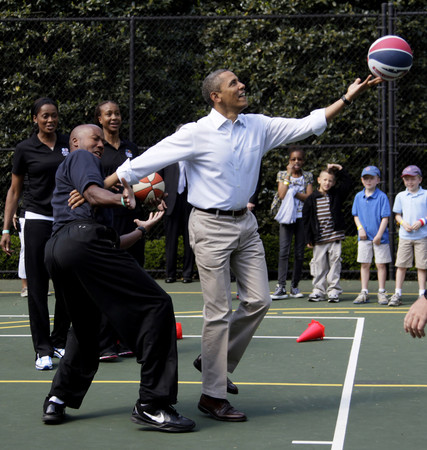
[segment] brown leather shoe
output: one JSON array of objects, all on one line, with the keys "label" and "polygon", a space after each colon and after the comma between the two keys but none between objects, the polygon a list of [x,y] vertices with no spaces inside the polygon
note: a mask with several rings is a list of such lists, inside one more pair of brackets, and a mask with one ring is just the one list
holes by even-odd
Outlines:
[{"label": "brown leather shoe", "polygon": [[242,422],[247,420],[247,416],[242,412],[237,410],[225,399],[219,399],[215,398],[202,394],[199,401],[198,405],[198,409],[203,412],[209,415],[215,419],[221,421],[238,422]]},{"label": "brown leather shoe", "polygon": [[[238,394],[238,388],[227,376],[227,392],[231,394],[236,395]],[[201,355],[200,355],[194,360],[193,364],[196,369],[200,372],[202,372],[202,368]]]}]

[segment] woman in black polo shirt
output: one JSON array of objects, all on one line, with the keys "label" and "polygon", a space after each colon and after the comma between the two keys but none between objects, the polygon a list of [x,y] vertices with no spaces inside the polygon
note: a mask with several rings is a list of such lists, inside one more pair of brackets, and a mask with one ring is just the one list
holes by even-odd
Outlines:
[{"label": "woman in black polo shirt", "polygon": [[[132,159],[139,155],[137,144],[125,139],[120,136],[120,130],[122,123],[122,117],[119,106],[115,101],[107,100],[100,103],[96,106],[94,114],[95,124],[97,124],[103,129],[104,137],[104,152],[101,159],[101,164],[105,177],[110,175],[115,172],[118,167],[129,158]],[[104,315],[101,322],[100,339],[100,360],[104,362],[115,360],[119,356],[133,356],[133,352],[119,343],[116,333],[108,322]],[[134,230],[135,226],[134,220],[141,217],[141,205],[137,203],[137,207],[133,211],[122,207],[112,208],[112,216],[113,227],[119,235],[126,234]],[[145,236],[140,240],[127,250],[137,261],[142,268],[144,266],[145,256]]]},{"label": "woman in black polo shirt", "polygon": [[6,253],[10,254],[10,231],[14,214],[17,209],[19,199],[23,191],[25,215],[25,264],[28,286],[28,302],[31,332],[36,356],[35,368],[39,370],[48,370],[53,368],[51,357],[63,357],[69,322],[62,298],[56,292],[55,317],[53,330],[50,334],[50,323],[48,305],[49,276],[44,263],[44,247],[52,232],[53,216],[51,200],[55,184],[55,174],[59,165],[69,153],[68,137],[56,132],[58,124],[58,106],[54,100],[47,98],[40,98],[34,102],[32,113],[35,130],[31,137],[19,143],[14,152],[11,182],[6,199],[1,246]]}]

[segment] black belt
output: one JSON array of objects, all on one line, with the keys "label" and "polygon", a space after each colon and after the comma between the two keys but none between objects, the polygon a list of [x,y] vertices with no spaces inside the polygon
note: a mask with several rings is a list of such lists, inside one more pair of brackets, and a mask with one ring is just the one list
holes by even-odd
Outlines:
[{"label": "black belt", "polygon": [[240,210],[221,210],[212,208],[210,209],[204,209],[196,207],[194,207],[198,210],[207,213],[218,215],[235,217],[244,215],[247,211],[246,207]]}]

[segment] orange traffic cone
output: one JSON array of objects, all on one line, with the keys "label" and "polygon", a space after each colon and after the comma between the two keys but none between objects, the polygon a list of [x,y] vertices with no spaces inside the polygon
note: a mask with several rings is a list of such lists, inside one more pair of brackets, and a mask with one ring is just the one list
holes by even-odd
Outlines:
[{"label": "orange traffic cone", "polygon": [[183,337],[182,331],[182,327],[181,323],[177,322],[176,325],[177,340],[178,339],[182,339]]},{"label": "orange traffic cone", "polygon": [[306,341],[319,339],[323,339],[325,335],[324,331],[325,327],[322,324],[315,320],[312,320],[305,331],[301,334],[297,340],[297,342],[302,342]]}]

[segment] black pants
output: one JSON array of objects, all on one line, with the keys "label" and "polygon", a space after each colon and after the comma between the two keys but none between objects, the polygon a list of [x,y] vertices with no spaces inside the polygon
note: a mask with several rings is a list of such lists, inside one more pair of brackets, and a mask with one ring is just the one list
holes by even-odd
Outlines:
[{"label": "black pants", "polygon": [[99,362],[99,328],[101,313],[105,314],[124,343],[136,354],[137,360],[141,365],[141,376],[139,394],[141,402],[163,402],[169,404],[176,403],[177,391],[177,355],[175,318],[171,299],[128,253],[115,247],[111,234],[112,230],[96,223],[74,222],[67,225],[52,237],[46,245],[46,263],[56,289],[62,290],[72,324],[72,330],[68,339],[65,354],[61,360],[49,393],[58,397],[70,407],[79,408],[98,368]]},{"label": "black pants", "polygon": [[176,195],[176,202],[172,214],[164,216],[164,222],[166,241],[165,252],[166,250],[166,278],[176,278],[177,274],[177,260],[178,240],[180,235],[183,235],[184,252],[182,277],[192,279],[195,258],[189,242],[188,223],[192,207],[187,201],[187,193]]},{"label": "black pants", "polygon": [[60,348],[64,348],[70,323],[65,306],[64,301],[59,292],[55,292],[56,302],[55,301],[54,324],[52,335],[50,332],[50,323],[47,297],[49,285],[49,275],[44,262],[44,256],[45,246],[51,235],[52,231],[52,222],[47,220],[42,220],[26,219],[24,238],[25,242],[25,264],[28,287],[28,301],[30,325],[34,349],[40,356],[53,356],[53,347]]},{"label": "black pants", "polygon": [[[118,352],[117,342],[119,337],[105,315],[102,316],[100,327],[100,354],[107,352]],[[126,210],[126,214],[113,214],[113,227],[119,235],[130,233],[135,230],[136,224],[132,221],[139,216],[134,210]],[[141,267],[144,267],[145,257],[145,235],[138,241],[125,251],[129,252],[134,257]]]},{"label": "black pants", "polygon": [[295,237],[294,242],[294,263],[292,275],[291,288],[296,288],[301,280],[304,257],[305,242],[303,222],[301,218],[298,218],[295,223],[289,224],[280,224],[279,239],[279,254],[278,277],[278,283],[286,287],[286,282],[288,270],[289,259],[291,248],[291,244],[293,236]]}]

